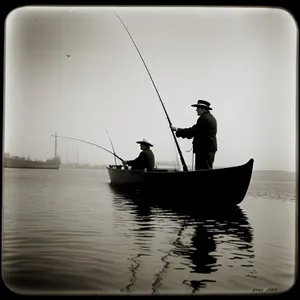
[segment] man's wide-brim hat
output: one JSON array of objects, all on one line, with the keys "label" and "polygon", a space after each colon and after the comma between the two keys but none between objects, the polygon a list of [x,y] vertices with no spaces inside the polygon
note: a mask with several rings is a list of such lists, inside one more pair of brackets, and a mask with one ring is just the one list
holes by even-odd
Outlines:
[{"label": "man's wide-brim hat", "polygon": [[209,106],[211,105],[208,101],[202,100],[198,100],[197,104],[193,104],[190,106],[195,107],[202,107],[209,110],[211,110],[213,109]]},{"label": "man's wide-brim hat", "polygon": [[153,144],[148,140],[144,138],[142,138],[144,139],[136,142],[139,144],[143,144],[147,145],[151,147],[153,147]]}]

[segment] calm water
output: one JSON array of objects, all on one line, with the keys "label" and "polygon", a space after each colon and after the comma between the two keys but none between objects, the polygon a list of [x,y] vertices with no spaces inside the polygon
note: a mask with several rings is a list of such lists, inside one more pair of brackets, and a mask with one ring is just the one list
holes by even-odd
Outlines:
[{"label": "calm water", "polygon": [[254,173],[246,199],[233,211],[213,213],[205,210],[197,219],[159,207],[148,207],[118,193],[110,188],[107,170],[31,170],[3,169],[3,213],[2,274],[5,284],[13,291],[19,293],[91,293],[96,294],[111,293],[115,294],[126,293],[150,294],[237,293],[270,292],[282,292],[291,287],[295,279],[296,189],[296,181],[295,174],[280,172]]}]

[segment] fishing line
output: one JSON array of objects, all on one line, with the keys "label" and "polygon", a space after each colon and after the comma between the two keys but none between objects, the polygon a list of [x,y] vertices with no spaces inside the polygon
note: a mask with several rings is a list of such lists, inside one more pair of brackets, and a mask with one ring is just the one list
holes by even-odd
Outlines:
[{"label": "fishing line", "polygon": [[[116,154],[105,148],[101,146],[94,143],[89,142],[84,140],[79,139],[65,136],[62,136],[56,135],[56,137],[68,139],[77,141],[89,144],[90,145],[97,147],[113,155],[117,158],[123,162],[124,160]],[[52,136],[54,136],[53,134]]]},{"label": "fishing line", "polygon": [[[95,112],[99,118],[105,130],[111,145],[113,153],[115,154],[115,152],[113,144],[107,129],[106,128],[102,120],[99,115],[99,114],[94,107]],[[116,158],[116,156],[114,156],[115,165],[117,165]]]},{"label": "fishing line", "polygon": [[[133,43],[144,65],[150,78],[153,85],[157,94],[159,99],[167,118],[167,119],[171,128],[172,124],[160,95],[152,77],[148,68],[138,48],[131,35],[129,31],[125,25],[122,20],[116,12],[117,11],[114,11],[120,21],[124,27]],[[176,145],[181,161],[183,168],[184,171],[188,171],[188,169],[183,156],[177,140],[173,130],[171,130],[172,135],[174,139]]]}]

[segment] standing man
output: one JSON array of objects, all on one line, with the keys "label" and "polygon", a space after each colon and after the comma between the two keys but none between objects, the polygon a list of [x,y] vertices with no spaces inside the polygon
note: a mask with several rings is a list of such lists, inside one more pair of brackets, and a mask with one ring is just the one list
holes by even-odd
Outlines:
[{"label": "standing man", "polygon": [[142,170],[146,169],[148,171],[152,171],[154,170],[155,162],[155,158],[153,153],[150,147],[154,147],[153,146],[150,141],[149,141],[144,138],[143,140],[139,141],[136,142],[141,145],[140,146],[141,151],[142,150],[139,155],[136,159],[127,161],[123,161],[123,164],[131,166],[131,170]]},{"label": "standing man", "polygon": [[193,153],[195,153],[195,170],[204,169],[212,169],[215,156],[215,152],[217,151],[217,140],[216,136],[217,132],[217,122],[214,116],[210,112],[212,109],[209,102],[204,100],[198,100],[197,104],[190,105],[195,108],[199,117],[196,124],[189,128],[178,128],[172,125],[171,129],[176,132],[176,136],[178,137],[190,139],[193,138]]}]

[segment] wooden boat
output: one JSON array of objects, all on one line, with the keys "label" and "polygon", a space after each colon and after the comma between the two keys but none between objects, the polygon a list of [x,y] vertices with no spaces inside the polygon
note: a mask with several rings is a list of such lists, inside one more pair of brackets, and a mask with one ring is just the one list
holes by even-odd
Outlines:
[{"label": "wooden boat", "polygon": [[[162,201],[170,201],[175,203],[179,196],[184,198],[180,201],[181,206],[187,205],[191,207],[199,203],[198,200],[203,204],[223,204],[227,205],[234,204],[239,204],[244,198],[248,189],[252,174],[254,160],[251,158],[246,164],[232,167],[208,170],[203,170],[189,171],[186,164],[174,132],[172,128],[172,124],[163,102],[148,68],[139,50],[130,33],[122,20],[117,14],[119,19],[123,25],[132,41],[147,71],[167,118],[181,162],[183,170],[177,170],[156,169],[152,172],[134,171],[127,169],[122,166],[112,165],[108,166],[107,168],[112,185],[118,185],[127,188],[134,188],[144,194],[168,195],[168,197],[162,197]],[[172,194],[178,197],[169,197]]]},{"label": "wooden boat", "polygon": [[174,198],[165,196],[175,195],[179,197],[184,197],[180,203],[182,205],[188,205],[209,204],[213,205],[217,204],[232,205],[236,205],[242,202],[247,192],[252,175],[254,160],[251,158],[248,162],[242,165],[216,169],[208,170],[182,171],[163,169],[158,168],[151,172],[131,170],[127,169],[122,166],[111,165],[107,167],[111,185],[116,186],[125,190],[135,190],[139,193],[162,196],[163,201],[168,201],[168,199],[173,199],[170,201],[175,202]]},{"label": "wooden boat", "polygon": [[[144,195],[150,195],[154,194],[161,198],[161,202],[170,202],[173,206],[177,203],[183,206],[193,207],[198,204],[221,205],[229,206],[239,204],[244,198],[249,186],[252,174],[254,161],[252,158],[246,163],[242,165],[210,170],[194,170],[189,171],[186,164],[174,132],[172,128],[172,124],[160,95],[148,68],[140,52],[127,28],[119,16],[117,15],[131,39],[147,71],[165,113],[168,121],[181,162],[183,170],[174,170],[162,169],[156,168],[153,172],[139,171],[133,171],[121,165],[109,165],[107,168],[109,174],[111,185],[119,186],[128,190],[133,190]],[[69,137],[64,137],[93,145],[112,154],[117,158],[124,162],[124,160],[115,153],[111,140],[112,152],[101,146],[90,142]],[[182,197],[181,201],[177,201],[178,197]],[[169,197],[173,195],[177,197]]]}]

